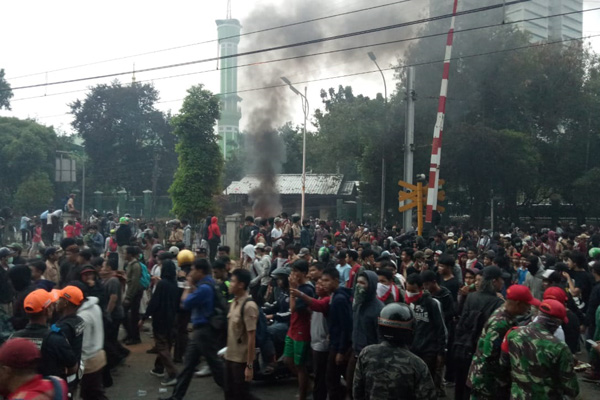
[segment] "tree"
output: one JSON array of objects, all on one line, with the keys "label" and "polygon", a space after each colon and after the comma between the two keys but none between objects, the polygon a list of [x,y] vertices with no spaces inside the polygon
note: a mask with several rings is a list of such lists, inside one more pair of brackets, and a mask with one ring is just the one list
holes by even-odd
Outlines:
[{"label": "tree", "polygon": [[54,176],[56,150],[59,150],[56,134],[52,127],[46,127],[30,120],[20,120],[16,118],[10,118],[0,117],[0,141],[4,144],[0,149],[0,187],[0,204],[11,206],[16,192],[20,184],[32,176],[43,173],[47,176]]},{"label": "tree", "polygon": [[224,163],[214,131],[214,127],[219,117],[219,98],[199,84],[189,89],[179,113],[172,120],[173,132],[178,138],[177,149],[179,164],[169,191],[173,201],[173,213],[178,216],[199,220],[209,214],[213,215],[217,211],[214,197],[220,194],[221,178]]},{"label": "tree", "polygon": [[52,203],[54,196],[54,187],[46,172],[36,171],[19,185],[14,198],[14,207],[21,212],[32,213],[37,213],[48,208]]},{"label": "tree", "polygon": [[458,204],[459,207],[471,213],[472,220],[478,226],[482,226],[483,220],[486,213],[487,202],[491,195],[500,196],[504,201],[511,218],[516,219],[516,204],[517,194],[521,192],[528,192],[536,189],[535,179],[539,173],[535,167],[539,165],[540,155],[531,138],[524,133],[506,130],[498,131],[479,125],[465,125],[455,127],[448,132],[446,146],[446,157],[442,158],[442,169],[446,180],[451,183],[450,187],[456,192],[464,188],[467,192],[467,204]]},{"label": "tree", "polygon": [[315,114],[318,130],[313,147],[317,149],[315,165],[315,172],[328,173],[343,173],[346,180],[361,180],[361,195],[366,203],[372,205],[374,215],[379,215],[381,195],[382,157],[386,159],[386,208],[395,210],[397,202],[397,181],[402,177],[403,165],[402,151],[403,145],[402,131],[403,117],[403,107],[399,98],[393,97],[387,104],[381,94],[374,99],[361,95],[355,95],[350,87],[340,86],[337,91],[332,88],[327,91],[322,90],[321,95],[325,107],[324,111],[316,110]]},{"label": "tree", "polygon": [[4,69],[0,69],[0,109],[4,108],[5,109],[10,110],[10,100],[13,96],[10,84],[4,79],[5,73]]},{"label": "tree", "polygon": [[89,182],[92,187],[108,191],[124,189],[140,194],[143,190],[154,188],[166,190],[175,167],[175,137],[171,135],[169,116],[156,109],[155,104],[158,99],[158,91],[150,84],[138,84],[124,85],[116,81],[109,85],[101,84],[92,88],[83,101],[77,100],[70,105],[71,111],[75,118],[72,125],[84,142],[85,150],[89,160],[88,167]]}]

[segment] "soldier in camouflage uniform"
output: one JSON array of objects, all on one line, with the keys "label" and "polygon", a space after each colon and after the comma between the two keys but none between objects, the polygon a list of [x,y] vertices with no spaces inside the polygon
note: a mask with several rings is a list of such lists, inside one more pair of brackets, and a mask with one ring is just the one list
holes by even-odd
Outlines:
[{"label": "soldier in camouflage uniform", "polygon": [[579,393],[579,387],[577,377],[574,371],[574,358],[567,345],[552,335],[562,322],[567,322],[565,306],[556,300],[544,300],[539,307],[540,313],[537,320],[524,327],[511,330],[507,335],[502,345],[501,365],[510,369],[511,388],[510,393],[510,399],[529,400],[547,399],[552,400],[561,400],[566,396],[576,397]]},{"label": "soldier in camouflage uniform", "polygon": [[470,367],[467,385],[471,388],[471,400],[503,400],[509,398],[509,385],[508,376],[501,374],[502,370],[500,366],[501,344],[507,332],[517,325],[517,317],[528,313],[531,305],[538,307],[541,302],[534,298],[528,287],[521,285],[513,285],[507,289],[506,303],[494,312],[486,323],[478,342],[477,349]]},{"label": "soldier in camouflage uniform", "polygon": [[392,303],[383,308],[378,319],[379,330],[384,341],[380,344],[367,346],[361,352],[358,358],[353,383],[353,400],[390,400],[432,400],[437,399],[436,390],[427,366],[424,361],[412,353],[408,348],[411,342],[415,324],[415,319],[412,311],[406,304],[398,303]]}]

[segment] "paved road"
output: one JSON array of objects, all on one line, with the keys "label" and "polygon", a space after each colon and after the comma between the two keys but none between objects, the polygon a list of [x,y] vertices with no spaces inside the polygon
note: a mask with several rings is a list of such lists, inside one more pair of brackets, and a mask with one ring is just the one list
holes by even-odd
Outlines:
[{"label": "paved road", "polygon": [[[130,347],[131,353],[124,366],[119,367],[114,374],[114,386],[107,390],[107,397],[112,400],[140,400],[144,398],[155,400],[160,397],[168,397],[172,391],[171,387],[165,394],[158,391],[161,387],[159,379],[150,375],[149,371],[153,368],[155,356],[145,352],[152,346],[152,341],[147,334],[143,334],[143,344]],[[253,383],[253,394],[262,400],[294,400],[297,392],[295,380],[290,379],[282,381],[267,383]],[[223,392],[214,382],[211,377],[193,379],[185,399],[223,400]],[[581,382],[582,393],[579,399],[600,399],[600,387],[585,382]],[[453,391],[449,388],[447,399],[453,400]],[[138,396],[138,390],[146,391],[146,396]]]}]

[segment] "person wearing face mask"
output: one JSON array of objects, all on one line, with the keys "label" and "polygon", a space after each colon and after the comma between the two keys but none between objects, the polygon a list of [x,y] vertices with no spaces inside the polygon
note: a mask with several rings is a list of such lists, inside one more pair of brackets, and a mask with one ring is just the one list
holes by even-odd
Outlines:
[{"label": "person wearing face mask", "polygon": [[358,275],[354,292],[353,307],[352,351],[349,358],[346,376],[347,378],[347,387],[352,388],[357,359],[361,351],[367,346],[379,343],[378,330],[378,318],[380,313],[384,306],[383,302],[377,298],[376,293],[378,285],[378,277],[376,273],[372,271],[362,271]]},{"label": "person wearing face mask", "polygon": [[500,364],[505,370],[506,375],[510,377],[511,386],[510,388],[511,398],[560,399],[567,397],[574,398],[579,395],[579,386],[577,377],[574,371],[574,358],[567,345],[555,337],[554,333],[561,324],[568,322],[566,310],[563,304],[555,300],[548,299],[543,301],[539,307],[540,313],[537,320],[524,327],[514,329],[508,332],[501,346],[502,352],[500,360]]},{"label": "person wearing face mask", "polygon": [[402,302],[402,298],[400,296],[400,291],[396,285],[394,281],[394,274],[388,269],[383,268],[376,272],[378,281],[376,293],[378,298],[382,303],[386,305],[397,302]]}]

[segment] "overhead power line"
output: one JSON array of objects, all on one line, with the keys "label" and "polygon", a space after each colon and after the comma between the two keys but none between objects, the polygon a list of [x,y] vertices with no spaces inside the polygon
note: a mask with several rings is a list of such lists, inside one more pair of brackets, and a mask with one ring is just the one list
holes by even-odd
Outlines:
[{"label": "overhead power line", "polygon": [[[592,38],[595,37],[600,37],[600,33],[595,35],[591,35],[548,42],[531,44],[517,47],[467,55],[462,55],[453,57],[449,60],[455,60],[472,58],[503,53],[528,49],[536,47],[541,47]],[[359,76],[374,73],[379,73],[378,69],[359,72],[300,81],[291,82],[292,85],[298,85],[343,78]],[[400,65],[396,67],[383,68],[382,71],[390,71],[407,68],[441,63],[445,60],[441,59],[409,64]],[[234,94],[279,88],[288,86],[288,84],[276,84],[255,88],[242,89],[235,92],[229,92],[219,93],[219,95]],[[157,101],[156,104],[160,104],[181,101],[185,98],[180,98],[166,101]],[[38,119],[58,117],[58,115],[43,117],[38,117]],[[65,113],[62,115],[68,115],[71,113]]]},{"label": "overhead power line", "polygon": [[[136,73],[140,73],[173,68],[201,63],[246,56],[309,45],[342,39],[404,27],[425,23],[452,17],[452,13],[439,16],[421,19],[375,28],[310,40],[285,45],[277,46],[217,57],[213,57],[205,59],[173,64],[160,66],[137,70]],[[77,82],[114,77],[130,74],[131,71],[120,72],[67,80],[35,84],[15,87],[11,89],[0,90],[0,92],[10,90],[14,91],[28,88],[45,87]],[[532,0],[515,0],[509,2],[458,12],[455,14],[458,16],[471,14],[501,8],[505,5],[512,5],[527,2]]]},{"label": "overhead power line", "polygon": [[[445,36],[448,32],[441,32],[439,33],[424,35],[364,45],[350,47],[342,49],[332,50],[308,54],[255,62],[222,68],[223,69],[232,69],[272,63],[335,53],[355,50],[410,41],[431,38],[441,36]],[[581,11],[572,11],[563,13],[525,19],[522,20],[510,21],[470,28],[455,30],[455,34],[496,27],[504,26],[543,19],[551,18],[590,11],[600,10],[600,7],[590,9]],[[206,73],[217,71],[214,69],[206,70],[167,76],[137,81],[139,83],[161,80]],[[89,88],[81,89],[62,92],[12,99],[11,102],[27,100],[87,91]]]},{"label": "overhead power line", "polygon": [[324,20],[382,8],[408,2],[412,0],[402,0],[380,5],[368,7],[351,11],[336,14],[287,24],[276,26],[229,36],[218,39],[214,39],[183,45],[125,56],[109,59],[71,66],[45,71],[12,77],[6,79],[13,80],[55,72],[79,68],[110,62],[148,55],[190,47],[216,42],[220,40],[224,40],[246,36],[300,25]]}]

